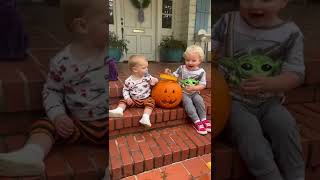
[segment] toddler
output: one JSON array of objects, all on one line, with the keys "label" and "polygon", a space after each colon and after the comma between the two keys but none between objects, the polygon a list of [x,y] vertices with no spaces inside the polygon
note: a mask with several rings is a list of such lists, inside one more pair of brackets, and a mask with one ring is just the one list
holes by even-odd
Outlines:
[{"label": "toddler", "polygon": [[227,13],[220,18],[213,28],[213,50],[219,54],[219,68],[224,75],[231,88],[232,102],[232,106],[229,123],[227,128],[233,143],[239,151],[242,158],[248,167],[249,171],[255,176],[257,180],[303,180],[305,175],[304,170],[304,163],[298,129],[294,118],[281,103],[283,99],[283,92],[287,91],[296,87],[302,83],[304,79],[303,40],[303,35],[294,22],[282,20],[279,16],[280,10],[287,5],[288,0],[240,0],[240,11]]},{"label": "toddler", "polygon": [[[180,79],[180,82],[183,88],[183,98],[182,100],[184,109],[193,122],[193,126],[199,134],[204,135],[211,131],[211,124],[209,120],[207,120],[205,106],[203,98],[200,95],[200,91],[206,87],[206,73],[204,69],[200,67],[200,65],[204,58],[204,53],[201,47],[196,45],[190,45],[184,53],[185,64],[178,67],[172,74]],[[165,73],[171,73],[171,69],[165,69]]]}]

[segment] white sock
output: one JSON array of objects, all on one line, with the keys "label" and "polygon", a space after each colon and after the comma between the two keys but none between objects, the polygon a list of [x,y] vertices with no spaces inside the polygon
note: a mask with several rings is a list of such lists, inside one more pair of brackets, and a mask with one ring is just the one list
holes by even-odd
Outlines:
[{"label": "white sock", "polygon": [[123,112],[124,110],[120,107],[118,107],[112,110],[109,110],[109,117],[123,117]]},{"label": "white sock", "polygon": [[143,117],[149,118],[151,116],[148,114],[143,114],[142,118]]},{"label": "white sock", "polygon": [[147,127],[151,127],[150,119],[150,115],[146,114],[143,114],[143,115],[139,122],[144,125],[149,126]]},{"label": "white sock", "polygon": [[202,118],[201,121],[204,121],[208,118]]},{"label": "white sock", "polygon": [[9,153],[1,153],[0,156],[0,176],[19,176],[40,175],[44,170],[44,165],[43,161],[45,153],[44,152],[40,145],[34,144],[26,144],[22,149]]},{"label": "white sock", "polygon": [[193,122],[196,123],[200,122],[200,120],[196,120],[196,121]]},{"label": "white sock", "polygon": [[123,109],[120,107],[118,107],[112,110],[110,111],[117,112],[123,112]]}]

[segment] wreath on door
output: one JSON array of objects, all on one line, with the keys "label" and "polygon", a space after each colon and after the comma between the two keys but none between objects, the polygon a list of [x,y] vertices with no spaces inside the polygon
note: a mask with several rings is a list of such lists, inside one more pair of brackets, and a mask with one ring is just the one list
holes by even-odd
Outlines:
[{"label": "wreath on door", "polygon": [[138,17],[139,22],[144,22],[144,13],[143,9],[148,7],[150,5],[151,1],[152,0],[131,0],[132,5],[136,8],[139,9],[138,16]]}]

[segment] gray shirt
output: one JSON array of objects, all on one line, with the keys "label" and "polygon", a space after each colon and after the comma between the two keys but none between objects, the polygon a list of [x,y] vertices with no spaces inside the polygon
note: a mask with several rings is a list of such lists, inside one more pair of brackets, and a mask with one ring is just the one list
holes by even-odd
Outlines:
[{"label": "gray shirt", "polygon": [[[181,65],[172,73],[173,75],[180,78],[180,84],[182,85],[183,89],[188,85],[196,85],[200,84],[206,86],[206,73],[204,69],[202,68],[200,68],[196,70],[188,70],[186,67],[186,65]],[[188,93],[185,91],[184,89],[184,93]]]},{"label": "gray shirt", "polygon": [[76,61],[70,52],[70,47],[68,46],[56,55],[50,62],[50,67],[47,79],[43,89],[43,104],[50,120],[54,120],[57,115],[70,113],[71,116],[80,120],[85,121],[95,120],[107,117],[108,97],[107,87],[108,83],[107,76],[107,68],[105,60],[105,52],[97,57],[93,57],[81,62]]},{"label": "gray shirt", "polygon": [[299,28],[292,22],[285,22],[276,26],[268,28],[256,28],[251,26],[240,16],[239,12],[231,12],[226,14],[225,14],[217,21],[213,27],[212,49],[220,51],[219,66],[220,70],[224,73],[225,77],[231,88],[231,93],[234,98],[256,104],[266,101],[268,98],[280,95],[281,94],[261,93],[256,96],[246,96],[240,91],[238,87],[241,81],[248,78],[253,75],[257,75],[273,76],[278,75],[282,72],[293,72],[297,74],[303,83],[305,72],[303,53],[303,36]]}]

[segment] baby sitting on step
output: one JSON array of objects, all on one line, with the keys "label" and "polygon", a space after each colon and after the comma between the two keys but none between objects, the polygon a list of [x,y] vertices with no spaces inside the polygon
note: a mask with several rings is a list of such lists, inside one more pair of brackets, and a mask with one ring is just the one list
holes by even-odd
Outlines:
[{"label": "baby sitting on step", "polygon": [[120,101],[116,109],[109,110],[109,117],[122,117],[123,113],[127,106],[130,107],[145,107],[144,112],[142,117],[139,122],[146,126],[151,127],[150,116],[154,108],[155,104],[154,98],[150,97],[151,91],[151,86],[154,86],[158,82],[157,78],[151,76],[148,72],[148,61],[144,56],[140,55],[134,55],[129,57],[128,63],[131,74],[125,81],[123,91],[123,95],[124,99],[120,100]]}]

